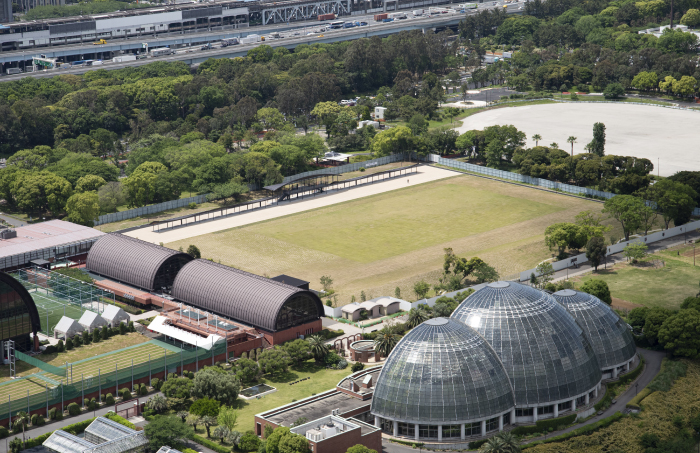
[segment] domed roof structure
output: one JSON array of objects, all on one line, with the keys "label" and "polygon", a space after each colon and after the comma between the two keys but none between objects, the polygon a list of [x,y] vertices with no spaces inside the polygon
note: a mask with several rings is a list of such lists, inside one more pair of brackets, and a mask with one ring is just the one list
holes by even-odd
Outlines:
[{"label": "domed roof structure", "polygon": [[514,390],[515,402],[518,407],[534,406],[566,400],[589,392],[601,382],[602,373],[592,347],[572,315],[549,294],[531,287],[513,282],[494,282],[472,294],[460,304],[450,317],[463,322],[481,334],[498,355],[507,372]]},{"label": "domed roof structure", "polygon": [[570,312],[584,331],[592,346],[602,370],[608,369],[623,364],[633,358],[636,352],[636,348],[632,334],[626,324],[609,306],[593,295],[575,290],[565,289],[553,294],[554,298]]},{"label": "domed roof structure", "polygon": [[371,412],[379,417],[406,422],[431,423],[462,423],[500,415],[511,410],[514,406],[513,394],[508,377],[494,350],[475,331],[459,321],[446,318],[435,318],[426,321],[406,334],[389,355],[377,381],[372,403]]}]

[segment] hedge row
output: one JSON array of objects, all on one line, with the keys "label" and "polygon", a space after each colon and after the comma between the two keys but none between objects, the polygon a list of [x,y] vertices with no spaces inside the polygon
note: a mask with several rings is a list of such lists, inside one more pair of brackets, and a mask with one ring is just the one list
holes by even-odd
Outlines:
[{"label": "hedge row", "polygon": [[520,436],[544,432],[547,432],[551,428],[555,430],[560,426],[567,426],[575,422],[578,414],[572,414],[566,416],[553,419],[549,419],[538,421],[532,426],[520,426],[513,429],[512,434]]},{"label": "hedge row", "polygon": [[561,442],[577,436],[586,435],[590,434],[602,428],[606,427],[624,417],[623,413],[617,412],[614,415],[595,423],[578,428],[568,433],[557,436],[544,440],[536,441],[526,444],[521,447],[522,450],[528,449],[540,444],[554,442]]},{"label": "hedge row", "polygon": [[422,448],[424,445],[424,443],[405,441],[401,440],[392,438],[389,438],[390,441],[396,443],[409,446],[415,448]]},{"label": "hedge row", "polygon": [[135,425],[124,418],[112,412],[105,414],[105,417],[115,422],[134,430],[137,429]]},{"label": "hedge row", "polygon": [[[69,425],[60,429],[71,434],[76,435],[83,433],[88,426],[93,422],[95,418]],[[47,433],[28,440],[26,442],[25,448],[31,448],[42,445],[45,440],[53,434],[53,430],[52,432]]]},{"label": "hedge row", "polygon": [[599,402],[594,405],[596,411],[609,407],[612,403],[613,396],[613,389],[619,386],[625,385],[638,377],[643,370],[645,361],[643,356],[640,355],[640,360],[637,366],[634,370],[619,378],[619,381],[608,383],[606,387],[606,391],[604,397]]},{"label": "hedge row", "polygon": [[207,439],[202,437],[195,434],[192,436],[191,440],[201,445],[217,452],[218,453],[230,453],[232,448],[223,447]]},{"label": "hedge row", "polygon": [[481,440],[469,442],[469,449],[472,450],[477,450],[486,443],[489,439],[483,439]]},{"label": "hedge row", "polygon": [[641,401],[652,393],[653,393],[653,390],[646,388],[639,392],[633,399],[628,402],[626,406],[630,408],[639,410],[640,408]]}]

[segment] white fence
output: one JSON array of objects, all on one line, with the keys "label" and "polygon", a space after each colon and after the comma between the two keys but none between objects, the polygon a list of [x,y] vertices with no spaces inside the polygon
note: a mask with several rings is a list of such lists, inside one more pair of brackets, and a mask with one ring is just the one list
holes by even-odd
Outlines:
[{"label": "white fence", "polygon": [[164,211],[183,207],[187,206],[191,203],[204,203],[207,199],[207,194],[192,197],[179,199],[142,207],[119,212],[99,216],[97,221],[95,222],[95,226],[108,223],[125,220],[145,215],[158,213]]},{"label": "white fence", "polygon": [[[603,191],[556,182],[540,178],[532,177],[515,173],[472,164],[451,159],[444,158],[435,154],[430,154],[424,159],[430,162],[449,167],[493,177],[530,185],[531,185],[580,196],[598,197],[608,199],[616,195],[609,192]],[[693,211],[693,215],[700,216],[700,208],[696,207]]]},{"label": "white fence", "polygon": [[[695,229],[700,228],[700,220],[687,223],[687,224],[665,230],[652,233],[651,234],[615,244],[607,247],[606,256],[621,252],[629,244],[637,242],[642,242],[648,244],[684,234]],[[575,263],[579,264],[588,261],[584,252],[582,254],[552,263],[554,271],[563,270]],[[541,275],[534,269],[530,269],[520,273],[520,281],[528,280],[533,273],[537,276]]]},{"label": "white fence", "polygon": [[401,161],[407,158],[408,156],[404,154],[394,154],[387,156],[370,160],[321,169],[297,174],[283,178],[284,183],[303,177],[308,177],[320,174],[341,174],[360,170],[360,168],[371,168],[371,167],[384,165],[395,162]]}]

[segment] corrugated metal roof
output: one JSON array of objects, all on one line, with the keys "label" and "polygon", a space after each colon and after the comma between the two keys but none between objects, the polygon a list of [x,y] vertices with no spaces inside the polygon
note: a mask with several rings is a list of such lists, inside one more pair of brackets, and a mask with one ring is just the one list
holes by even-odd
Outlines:
[{"label": "corrugated metal roof", "polygon": [[172,290],[173,297],[184,302],[209,311],[215,312],[269,331],[275,331],[277,317],[284,304],[294,296],[305,296],[316,302],[318,317],[324,310],[320,299],[313,292],[301,289],[257,275],[202,259],[197,259],[186,264],[176,276]]},{"label": "corrugated metal roof", "polygon": [[156,275],[160,268],[171,258],[186,260],[193,259],[190,255],[117,233],[112,233],[99,239],[91,248],[86,261],[86,266],[89,271],[130,284],[143,289],[154,290]]},{"label": "corrugated metal roof", "polygon": [[0,240],[0,257],[5,257],[37,250],[91,239],[105,235],[105,233],[95,229],[60,220],[52,220],[48,221],[14,228],[17,233],[17,237],[9,239]]},{"label": "corrugated metal roof", "polygon": [[168,318],[161,316],[156,316],[147,329],[163,334],[194,346],[200,347],[206,350],[210,350],[214,344],[223,339],[223,337],[211,333],[207,338],[187,331],[168,324]]}]

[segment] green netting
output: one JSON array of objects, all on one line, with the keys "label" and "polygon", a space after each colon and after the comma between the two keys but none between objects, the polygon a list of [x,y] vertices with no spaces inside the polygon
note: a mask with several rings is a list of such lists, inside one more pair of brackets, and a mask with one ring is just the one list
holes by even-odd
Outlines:
[{"label": "green netting", "polygon": [[19,351],[15,351],[15,358],[25,362],[44,371],[48,372],[52,374],[65,377],[66,375],[66,370],[49,364],[33,357],[27,355]]},{"label": "green netting", "polygon": [[[72,382],[52,387],[44,379],[41,386],[37,385],[36,392],[27,396],[19,397],[10,401],[5,401],[0,404],[0,419],[4,420],[11,416],[14,417],[19,411],[31,411],[43,408],[98,391],[103,394],[111,393],[115,396],[119,389],[126,388],[132,389],[132,382],[142,378],[151,376],[161,372],[165,369],[169,373],[175,372],[179,366],[198,362],[200,367],[213,365],[213,357],[224,353],[226,349],[226,343],[222,341],[214,346],[213,350],[197,349],[185,350],[177,349],[178,353],[168,355],[164,353],[161,357],[151,356],[151,360],[121,369],[100,370],[97,376],[84,376],[82,380],[77,379]],[[168,343],[154,340],[151,342],[163,347],[167,345],[167,349],[172,350],[173,346]]]}]

